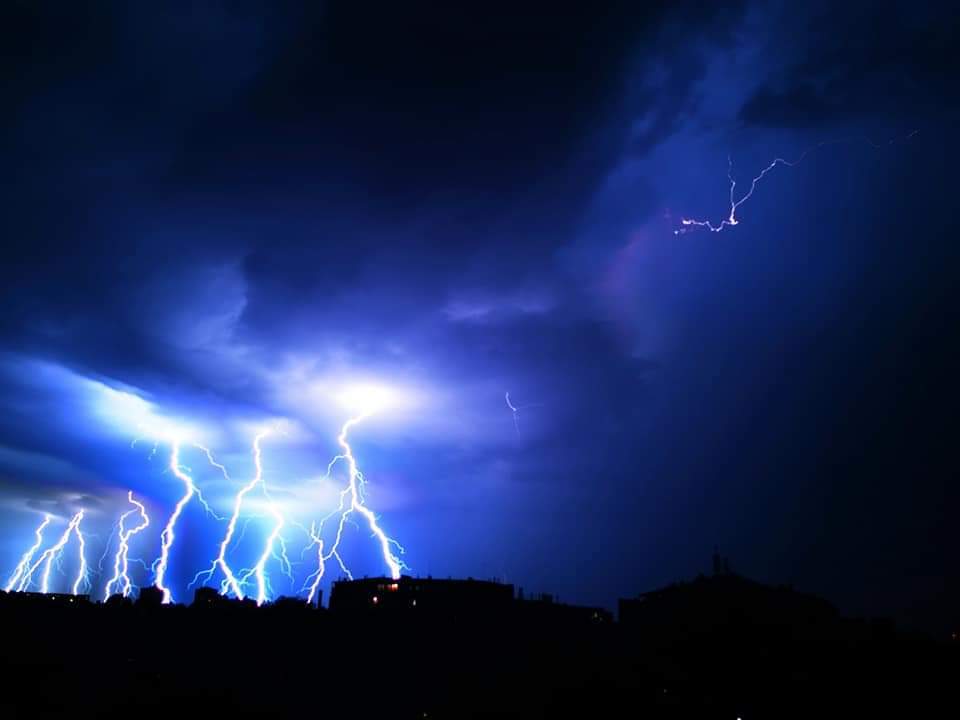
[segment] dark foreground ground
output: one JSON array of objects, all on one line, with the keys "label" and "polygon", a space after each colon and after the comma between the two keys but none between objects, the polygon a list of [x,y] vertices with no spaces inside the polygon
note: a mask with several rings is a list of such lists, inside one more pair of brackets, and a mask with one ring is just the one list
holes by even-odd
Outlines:
[{"label": "dark foreground ground", "polygon": [[2,640],[0,718],[168,717],[435,718],[511,717],[638,718],[777,718],[957,717],[958,646],[899,634],[891,626],[841,620],[817,626],[759,624],[743,616],[704,629],[641,630],[611,623],[564,625],[517,613],[494,618],[425,618],[410,614],[339,614],[299,607],[274,608],[124,607],[0,602]]}]

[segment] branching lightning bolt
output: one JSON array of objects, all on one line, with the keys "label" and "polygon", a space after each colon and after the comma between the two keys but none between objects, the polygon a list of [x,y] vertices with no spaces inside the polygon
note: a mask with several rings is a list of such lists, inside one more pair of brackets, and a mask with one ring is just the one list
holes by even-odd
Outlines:
[{"label": "branching lightning bolt", "polygon": [[210,465],[218,469],[222,474],[225,480],[231,482],[232,480],[229,475],[225,466],[214,459],[211,449],[199,444],[194,443],[193,446],[203,452],[206,456]]},{"label": "branching lightning bolt", "polygon": [[[106,584],[104,591],[104,599],[109,598],[113,589],[124,597],[128,596],[133,586],[129,577],[129,541],[131,537],[149,526],[149,520],[144,505],[133,498],[132,491],[128,491],[128,501],[136,507],[123,513],[120,518],[117,526],[118,546],[114,559],[114,575]],[[125,528],[125,520],[134,513],[140,513],[141,523],[131,528]]]},{"label": "branching lightning bolt", "polygon": [[78,540],[79,552],[79,565],[78,572],[72,587],[72,591],[73,595],[78,595],[80,591],[80,587],[83,586],[89,589],[90,583],[87,570],[88,568],[85,555],[86,541],[80,529],[80,522],[83,516],[83,511],[79,512],[80,517],[74,527],[74,532]]},{"label": "branching lightning bolt", "polygon": [[[327,476],[331,473],[334,466],[340,460],[346,461],[348,469],[348,484],[341,492],[338,508],[320,522],[318,527],[311,527],[311,547],[318,546],[318,570],[308,577],[303,589],[308,591],[308,602],[312,602],[324,573],[326,564],[330,559],[336,559],[343,572],[352,579],[352,575],[339,553],[344,527],[354,512],[363,516],[372,534],[378,541],[383,559],[393,579],[399,579],[402,570],[407,567],[393,551],[394,547],[400,555],[405,552],[402,546],[387,535],[379,525],[375,515],[365,504],[363,489],[365,481],[348,441],[348,435],[351,428],[369,417],[373,413],[365,413],[349,419],[342,425],[337,441],[343,452],[331,461],[328,467]],[[334,540],[325,554],[321,535],[324,522],[339,514],[339,520]]]},{"label": "branching lightning bolt", "polygon": [[733,167],[732,158],[728,156],[728,179],[730,183],[729,195],[730,199],[730,211],[728,217],[722,220],[716,226],[709,220],[701,220],[686,218],[681,219],[681,228],[674,230],[675,234],[684,234],[688,228],[697,227],[703,227],[713,232],[721,232],[725,227],[738,225],[739,221],[736,217],[736,210],[750,198],[761,180],[778,165],[793,167],[800,162],[811,150],[807,150],[796,161],[790,161],[777,157],[752,180],[749,190],[738,201],[735,196],[737,182],[733,176]]},{"label": "branching lightning bolt", "polygon": [[22,573],[17,590],[22,592],[28,590],[32,580],[33,573],[42,565],[43,569],[41,574],[40,591],[44,593],[49,593],[49,577],[54,562],[58,560],[72,533],[77,535],[80,545],[81,564],[79,572],[73,586],[74,594],[77,594],[79,587],[86,578],[85,544],[83,536],[79,529],[79,525],[84,516],[84,511],[80,509],[71,519],[66,529],[56,543],[42,553],[35,563]]},{"label": "branching lightning bolt", "polygon": [[513,420],[517,434],[519,435],[519,427],[518,418],[519,408],[513,405],[510,399],[509,392],[505,392],[505,397],[506,403],[512,413]]},{"label": "branching lightning bolt", "polygon": [[[366,503],[364,478],[347,438],[352,428],[374,413],[369,409],[345,421],[336,439],[342,451],[329,462],[327,478],[341,460],[347,465],[347,482],[340,492],[338,508],[320,522],[311,524],[309,529],[292,520],[288,521],[270,493],[264,478],[261,442],[271,431],[260,432],[253,441],[255,472],[253,478],[236,492],[232,512],[216,558],[208,570],[198,573],[191,585],[205,577],[207,582],[219,568],[224,577],[219,592],[244,599],[247,584],[256,584],[256,603],[261,606],[273,593],[266,569],[271,558],[277,560],[284,575],[293,583],[293,568],[282,532],[288,524],[305,531],[310,541],[304,552],[317,547],[318,570],[308,577],[303,588],[314,602],[328,562],[334,559],[347,577],[353,578],[339,551],[346,523],[355,524],[354,515],[362,516],[377,543],[391,577],[397,579],[406,566],[400,558],[405,550],[381,528],[376,516]],[[134,507],[121,514],[107,542],[98,566],[102,575],[104,562],[113,549],[113,574],[103,587],[104,600],[117,593],[127,597],[135,588],[129,575],[130,563],[139,562],[153,574],[153,585],[161,591],[164,605],[175,600],[167,581],[171,552],[176,539],[176,525],[194,495],[210,516],[218,517],[204,500],[189,468],[181,462],[182,441],[176,437],[154,441],[151,458],[161,442],[169,441],[170,451],[167,469],[182,483],[184,491],[172,510],[160,534],[161,546],[159,555],[151,566],[129,555],[131,538],[151,525],[145,506],[128,491],[128,500]],[[79,548],[79,568],[70,587],[76,595],[89,581],[86,557],[86,539],[79,528],[85,512],[81,510],[72,517],[58,541],[36,558],[43,544],[45,530],[52,520],[49,514],[35,530],[36,541],[25,552],[7,582],[6,590],[26,591],[40,572],[40,592],[48,593],[53,565],[62,571],[63,551],[72,535],[76,535]],[[226,560],[231,547],[238,542],[253,516],[245,517],[239,529],[245,498],[259,486],[267,502],[267,515],[272,518],[272,525],[254,565],[236,573]],[[322,537],[324,523],[339,515],[333,543],[325,543]],[[208,448],[192,444],[205,454],[210,464],[221,472],[225,480],[232,481],[226,467],[217,462]],[[138,515],[138,521],[130,523],[133,515]],[[115,549],[112,541],[114,534],[117,538]]]},{"label": "branching lightning bolt", "polygon": [[[252,571],[257,583],[257,606],[262,605],[267,598],[268,589],[265,568],[267,562],[274,554],[274,547],[285,523],[284,518],[274,502],[270,499],[269,504],[270,512],[274,519],[274,526],[266,541],[263,551]],[[244,581],[249,578],[249,573],[244,577]],[[289,572],[288,565],[285,571]]]},{"label": "branching lightning bolt", "polygon": [[[266,564],[272,556],[280,562],[282,572],[293,582],[291,563],[288,558],[284,539],[280,534],[286,523],[285,519],[278,506],[269,493],[263,475],[260,449],[259,444],[255,444],[255,455],[256,473],[263,493],[267,501],[269,514],[273,517],[274,523],[273,528],[265,541],[264,548],[257,562],[253,568],[246,570],[238,582],[241,587],[253,576],[256,580],[257,588],[257,596],[256,601],[258,606],[262,605],[272,591],[265,570]],[[275,549],[279,544],[279,550]]]},{"label": "branching lightning bolt", "polygon": [[97,571],[98,576],[102,576],[104,571],[103,564],[110,552],[112,542],[117,533],[117,526],[114,526],[111,530],[111,532],[106,541],[103,552],[98,560]]},{"label": "branching lightning bolt", "polygon": [[[195,495],[206,513],[218,520],[224,520],[216,514],[205,500],[200,490],[193,481],[189,469],[182,466],[179,459],[180,447],[180,440],[172,440],[171,445],[171,453],[169,463],[169,470],[184,483],[186,490],[184,495],[176,505],[161,535],[161,554],[154,564],[155,586],[163,592],[165,604],[172,602],[173,598],[170,589],[164,585],[165,574],[168,566],[170,549],[175,539],[175,526],[180,515],[193,496]],[[226,480],[230,480],[226,468],[215,460],[210,450],[204,446],[194,443],[194,447],[204,452],[210,464],[221,471]]]},{"label": "branching lightning bolt", "polygon": [[173,601],[172,592],[163,584],[168,565],[170,549],[175,539],[175,526],[184,508],[196,492],[196,488],[191,477],[183,471],[179,463],[179,457],[180,443],[175,441],[172,446],[169,464],[170,470],[185,484],[186,492],[176,505],[167,522],[161,534],[161,553],[155,564],[155,586],[163,592],[163,603],[167,604]]},{"label": "branching lightning bolt", "polygon": [[247,516],[244,520],[239,533],[236,533],[233,542],[234,548],[240,545],[245,537],[250,524],[254,519],[262,519],[263,516],[258,514],[252,514]]},{"label": "branching lightning bolt", "polygon": [[308,591],[307,603],[312,604],[316,596],[321,581],[324,575],[325,571],[324,547],[323,540],[314,523],[312,523],[309,532],[311,542],[305,550],[316,546],[318,558],[318,569],[306,579],[301,591]]},{"label": "branching lightning bolt", "polygon": [[[823,141],[804,150],[796,159],[791,161],[780,157],[774,158],[751,182],[748,190],[737,200],[736,195],[737,182],[733,175],[733,166],[732,157],[728,156],[728,171],[727,176],[730,184],[729,191],[730,208],[728,216],[715,225],[711,220],[692,219],[685,217],[681,219],[681,227],[673,231],[675,235],[681,235],[691,231],[696,228],[704,228],[717,234],[727,227],[737,226],[740,222],[736,215],[737,211],[752,195],[763,178],[778,166],[795,167],[814,151],[829,145],[857,142],[864,142],[877,150],[884,146],[864,137],[836,140]],[[913,130],[903,140],[909,140],[917,134],[919,130]],[[893,145],[897,139],[892,139],[885,144]]]},{"label": "branching lightning bolt", "polygon": [[[224,576],[221,593],[226,594],[229,590],[239,599],[244,599],[242,581],[236,577],[226,560],[226,555],[234,535],[241,511],[245,496],[262,483],[262,455],[260,443],[269,433],[269,429],[256,435],[253,444],[253,451],[255,467],[255,473],[252,479],[239,490],[235,496],[233,510],[224,536],[220,544],[218,557],[214,561],[209,569],[198,574],[191,584],[196,583],[203,575],[208,581],[219,566]],[[272,539],[265,552],[268,556],[272,551]],[[271,536],[275,540],[275,535],[271,532]],[[228,477],[224,468],[224,475]],[[280,533],[278,528],[275,533]]]},{"label": "branching lightning bolt", "polygon": [[516,432],[519,438],[520,429],[519,428],[519,414],[520,412],[529,408],[538,407],[540,403],[535,403],[519,406],[515,406],[511,401],[509,392],[505,392],[505,396],[506,404],[511,411]]},{"label": "branching lightning bolt", "polygon": [[49,524],[52,518],[48,513],[35,531],[36,542],[24,553],[4,589],[6,592],[10,592],[18,583],[27,570],[34,555],[43,543],[43,531]]}]

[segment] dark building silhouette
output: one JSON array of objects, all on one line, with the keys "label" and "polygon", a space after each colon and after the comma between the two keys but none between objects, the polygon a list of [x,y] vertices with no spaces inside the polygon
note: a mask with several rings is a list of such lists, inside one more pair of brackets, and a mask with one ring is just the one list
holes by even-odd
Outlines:
[{"label": "dark building silhouette", "polygon": [[120,593],[115,593],[108,598],[104,603],[106,607],[110,608],[127,607],[132,606],[133,602],[129,597],[126,597]]},{"label": "dark building silhouette", "polygon": [[235,611],[247,611],[256,610],[258,606],[255,600],[249,597],[242,599],[232,598],[222,594],[215,588],[208,587],[200,587],[195,590],[191,609],[206,611],[216,610],[231,613]]},{"label": "dark building silhouette", "polygon": [[700,576],[691,582],[678,583],[631,598],[619,600],[619,620],[626,627],[642,630],[649,635],[705,632],[717,627],[729,628],[743,625],[788,628],[806,625],[830,623],[838,620],[839,614],[829,603],[817,597],[800,593],[786,587],[771,587],[741,577],[724,570],[719,574],[709,577]]},{"label": "dark building silhouette", "polygon": [[211,608],[222,607],[229,602],[220,592],[213,588],[207,587],[200,587],[195,590],[192,607],[199,608]]},{"label": "dark building silhouette", "polygon": [[41,603],[47,605],[88,605],[90,600],[89,595],[76,595],[65,593],[16,592],[10,594],[15,598],[19,598],[21,602]]},{"label": "dark building silhouette", "polygon": [[561,624],[569,626],[579,626],[591,624],[608,624],[613,623],[613,614],[604,608],[572,605],[556,602],[553,596],[549,594],[542,594],[525,600],[522,595],[518,595],[515,605],[516,610],[522,620],[529,621]]},{"label": "dark building silhouette", "polygon": [[308,612],[316,609],[316,605],[306,602],[304,598],[287,596],[281,596],[268,605],[275,611],[280,611],[296,613],[297,612]]},{"label": "dark building silhouette", "polygon": [[141,589],[136,602],[137,607],[158,607],[163,604],[164,594],[162,590],[154,586],[149,586]]},{"label": "dark building silhouette", "polygon": [[720,555],[718,547],[715,546],[712,559],[713,569],[713,575],[727,575],[732,574],[729,562],[729,559]]},{"label": "dark building silhouette", "polygon": [[330,610],[335,613],[357,613],[361,612],[383,614],[402,612],[410,617],[425,620],[441,620],[445,618],[507,621],[548,626],[584,627],[593,624],[606,624],[614,622],[612,614],[603,608],[575,606],[556,602],[552,595],[543,594],[525,599],[521,593],[514,598],[514,586],[493,581],[450,579],[416,578],[404,576],[397,580],[382,577],[357,580],[335,581],[331,593]]},{"label": "dark building silhouette", "polygon": [[331,612],[383,612],[404,610],[424,615],[448,614],[479,617],[507,611],[513,602],[514,586],[491,581],[418,578],[404,576],[396,580],[383,577],[336,581],[331,589],[330,608]]},{"label": "dark building silhouette", "polygon": [[[162,591],[145,587],[135,608],[118,595],[101,605],[75,596],[0,592],[0,620],[5,631],[0,656],[8,686],[17,690],[0,699],[1,717],[69,717],[170,714],[257,714],[266,717],[305,717],[318,712],[317,689],[337,688],[322,700],[326,717],[383,718],[385,706],[395,718],[454,717],[618,717],[624,715],[657,718],[941,717],[951,705],[960,658],[956,641],[938,644],[898,632],[890,622],[840,619],[828,602],[784,588],[764,586],[725,571],[721,558],[718,574],[663,588],[620,603],[623,623],[612,623],[603,609],[565,605],[551,595],[513,595],[513,586],[484,581],[375,578],[335,583],[329,612],[315,610],[301,598],[282,598],[258,608],[252,599],[227,599],[211,588],[197,591],[193,608],[162,604]],[[335,654],[318,686],[317,659],[326,648]]]}]

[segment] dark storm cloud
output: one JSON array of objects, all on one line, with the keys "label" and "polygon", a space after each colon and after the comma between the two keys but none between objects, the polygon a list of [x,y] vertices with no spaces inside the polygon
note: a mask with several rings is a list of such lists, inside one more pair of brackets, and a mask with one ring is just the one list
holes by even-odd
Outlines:
[{"label": "dark storm cloud", "polygon": [[[240,475],[249,471],[249,428],[279,415],[295,422],[290,439],[267,450],[278,499],[301,505],[332,488],[316,488],[333,445],[317,380],[357,372],[422,389],[429,401],[401,423],[365,426],[357,438],[378,504],[419,572],[513,575],[527,585],[598,603],[698,570],[715,541],[731,547],[748,573],[840,592],[846,586],[815,567],[826,552],[854,553],[842,519],[851,511],[874,537],[896,522],[892,480],[874,481],[886,464],[905,474],[910,445],[939,458],[931,416],[891,386],[951,388],[940,364],[930,362],[937,322],[915,323],[924,308],[954,307],[944,268],[954,267],[942,243],[949,148],[937,160],[922,143],[873,155],[838,149],[791,173],[776,174],[748,206],[735,233],[672,236],[679,212],[725,213],[727,154],[744,174],[795,147],[830,138],[855,119],[859,130],[944,103],[945,26],[920,13],[872,12],[869,26],[853,6],[822,12],[757,4],[623,3],[561,7],[554,3],[341,3],[188,4],[148,10],[126,3],[55,9],[18,2],[4,24],[4,153],[10,175],[0,322],[0,459],[4,498],[41,506],[138,489],[164,508],[178,488],[142,444],[131,449],[123,398],[141,397],[158,413],[217,431],[217,450]],[[879,388],[918,418],[910,433],[859,402]],[[854,455],[873,433],[897,450],[858,469]],[[924,349],[911,363],[897,350],[910,323],[925,330],[907,345]],[[905,501],[921,515],[937,491],[923,485]],[[806,553],[821,521],[831,529],[830,543]],[[506,391],[522,406],[517,433],[503,396]],[[902,180],[912,175],[941,179],[930,191]],[[944,538],[947,525],[934,518],[930,537]],[[876,516],[857,509],[865,497]]]},{"label": "dark storm cloud", "polygon": [[[58,457],[0,447],[0,501],[14,507],[22,505],[35,509],[59,507],[54,513],[60,515],[67,513],[64,502],[72,503],[71,507],[78,508],[86,502],[88,508],[102,507],[102,501],[85,491],[91,488],[99,488],[102,479],[88,469],[78,467]],[[63,448],[52,449],[62,456]],[[4,434],[10,441],[17,442],[8,434]]]},{"label": "dark storm cloud", "polygon": [[[578,306],[577,293],[559,276],[551,254],[569,240],[577,215],[619,144],[594,134],[621,102],[623,84],[644,42],[659,43],[661,6],[608,5],[603,12],[543,6],[451,9],[443,4],[384,8],[372,15],[345,4],[303,8],[273,4],[238,13],[215,3],[152,15],[123,4],[60,9],[15,5],[4,27],[9,49],[5,151],[19,176],[4,223],[8,274],[0,323],[7,350],[51,360],[112,386],[121,384],[184,412],[195,406],[277,409],[275,372],[302,358],[312,368],[336,358],[369,368],[413,365],[453,386],[472,387],[502,403],[503,382],[528,383],[530,363],[550,363],[544,390],[572,397],[563,387],[586,341],[593,356],[616,361],[619,350]],[[5,433],[20,446],[62,454],[110,473],[110,458],[87,450],[90,436],[66,425],[39,436],[28,424],[39,403],[49,403],[48,414],[81,417],[87,410],[35,395],[28,411],[8,411]],[[6,398],[24,396],[22,368],[6,376]],[[459,326],[482,314],[484,333]],[[552,315],[558,319],[539,326],[527,321]],[[490,375],[486,382],[471,382],[469,374]],[[691,74],[674,94],[686,95]]]},{"label": "dark storm cloud", "polygon": [[95,512],[105,507],[104,501],[99,498],[89,495],[78,495],[70,497],[63,497],[47,499],[32,499],[27,502],[27,506],[35,510],[61,517],[68,517],[82,508],[86,512]]},{"label": "dark storm cloud", "polygon": [[[231,261],[215,248],[238,240],[226,221],[217,221],[217,233],[184,216],[184,207],[171,206],[156,190],[156,183],[165,175],[187,128],[244,86],[270,54],[272,43],[282,42],[282,28],[270,23],[275,14],[266,11],[247,16],[213,3],[172,8],[157,17],[124,3],[52,7],[18,2],[8,8],[3,30],[9,60],[3,66],[12,81],[4,93],[4,154],[16,180],[7,196],[10,210],[2,220],[8,273],[0,322],[7,347],[52,355],[88,371],[154,380],[176,377],[181,369],[173,350],[144,330],[166,323],[165,309],[192,302],[177,283],[187,273],[202,281],[204,266]],[[170,284],[171,297],[162,302],[143,302],[163,281]]]},{"label": "dark storm cloud", "polygon": [[[339,4],[307,12],[278,5],[238,15],[214,4],[154,18],[126,7],[56,14],[23,7],[8,32],[37,37],[32,45],[13,44],[25,71],[9,101],[15,109],[12,155],[22,160],[22,183],[8,224],[13,274],[1,322],[12,348],[57,357],[72,366],[166,392],[213,392],[264,401],[256,382],[221,356],[231,342],[269,348],[262,359],[325,337],[369,356],[383,352],[371,339],[388,328],[423,335],[423,310],[437,316],[467,296],[512,295],[521,299],[564,286],[550,255],[569,240],[579,212],[618,146],[594,132],[620,103],[627,72],[646,57],[662,59],[672,43],[710,30],[718,11],[661,29],[664,9],[609,5],[602,13],[541,7],[449,9],[442,5],[385,9],[373,15]],[[695,52],[671,66],[671,81],[629,101],[657,113],[657,128],[643,142],[654,143],[683,106],[705,60]]]},{"label": "dark storm cloud", "polygon": [[[346,294],[347,318],[369,314],[349,293],[363,283],[395,297],[378,307],[409,314],[425,304],[444,305],[451,275],[470,273],[487,288],[505,273],[491,267],[506,258],[519,274],[559,242],[604,161],[569,167],[593,123],[618,98],[625,58],[643,28],[653,26],[660,9],[639,16],[627,5],[559,12],[547,7],[450,9],[443,4],[385,7],[372,15],[344,3],[303,9],[271,4],[240,14],[215,3],[170,10],[158,18],[123,4],[57,10],[17,4],[4,28],[10,42],[7,150],[19,177],[4,224],[10,273],[2,318],[8,343],[22,350],[51,353],[94,372],[115,372],[139,383],[188,382],[182,348],[175,346],[184,307],[202,323],[241,314],[243,329],[270,336],[287,328],[276,317],[304,315],[314,299]],[[243,269],[222,300],[197,297],[196,286],[238,267]],[[371,278],[371,266],[392,268]]]},{"label": "dark storm cloud", "polygon": [[779,127],[821,127],[862,120],[866,114],[885,115],[889,118],[915,118],[958,108],[952,68],[960,62],[960,52],[955,41],[960,25],[957,13],[944,13],[941,4],[924,2],[885,6],[856,2],[789,9],[777,18],[784,34],[795,33],[798,23],[803,29],[803,45],[783,69],[761,85],[743,106],[740,116],[746,124]]}]

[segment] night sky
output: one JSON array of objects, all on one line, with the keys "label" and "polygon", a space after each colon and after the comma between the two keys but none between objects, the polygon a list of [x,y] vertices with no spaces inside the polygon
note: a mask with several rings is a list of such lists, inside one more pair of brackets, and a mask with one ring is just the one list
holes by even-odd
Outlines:
[{"label": "night sky", "polygon": [[[130,555],[153,562],[162,524],[183,490],[166,465],[170,446],[137,436],[159,419],[190,428],[234,476],[229,484],[190,446],[182,458],[215,511],[228,514],[234,491],[254,472],[250,445],[258,427],[279,428],[263,445],[265,482],[289,519],[307,525],[333,510],[342,477],[323,478],[347,412],[336,400],[341,388],[361,383],[388,387],[404,401],[352,430],[353,446],[368,481],[367,499],[415,575],[495,577],[569,601],[602,605],[707,570],[714,544],[747,576],[822,594],[848,613],[881,615],[938,633],[951,625],[960,602],[956,422],[958,402],[957,167],[957,15],[948,4],[913,2],[885,11],[876,3],[582,3],[416,2],[244,3],[41,3],[5,2],[0,25],[3,280],[0,299],[0,571],[7,577],[46,511],[57,529],[81,506],[94,570],[130,490],[145,501],[154,524],[134,541]],[[177,600],[189,600],[188,581],[214,558],[224,527],[193,503],[183,512],[169,574]],[[746,182],[778,155],[790,159],[827,140],[795,167],[772,170],[738,212],[738,226],[674,234],[684,216],[721,221],[729,212],[727,164]],[[295,582],[270,565],[275,594],[297,592],[316,562],[300,529],[285,527]],[[386,571],[367,529],[347,526],[344,556],[358,576]],[[264,498],[255,492],[243,514],[254,518],[231,558],[249,568],[264,540]],[[149,585],[150,573],[135,565],[134,582]],[[514,422],[504,393],[521,409]],[[69,577],[75,549],[63,556]]]}]

